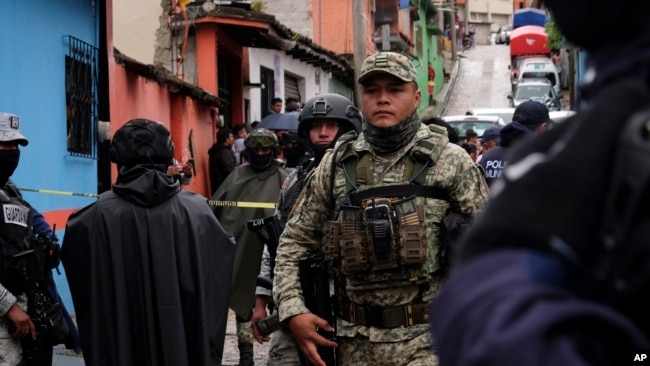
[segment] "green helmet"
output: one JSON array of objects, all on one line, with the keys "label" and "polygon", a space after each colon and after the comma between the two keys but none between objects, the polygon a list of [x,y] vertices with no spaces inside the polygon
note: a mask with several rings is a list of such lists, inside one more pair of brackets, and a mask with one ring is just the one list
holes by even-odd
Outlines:
[{"label": "green helmet", "polygon": [[279,147],[279,141],[276,135],[271,131],[267,129],[263,128],[259,128],[252,131],[247,137],[244,142],[244,144],[247,148],[266,147],[271,147],[276,153]]},{"label": "green helmet", "polygon": [[[278,152],[279,148],[279,142],[277,136],[271,130],[260,128],[252,131],[247,137],[244,142],[247,151],[250,159],[250,165],[255,169],[260,171],[268,168]],[[255,149],[260,147],[271,148],[273,152],[265,154],[258,154]]]}]

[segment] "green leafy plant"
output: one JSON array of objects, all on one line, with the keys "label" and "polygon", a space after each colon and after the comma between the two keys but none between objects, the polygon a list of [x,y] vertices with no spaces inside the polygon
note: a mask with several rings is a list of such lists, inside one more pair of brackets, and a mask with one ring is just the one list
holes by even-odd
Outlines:
[{"label": "green leafy plant", "polygon": [[256,1],[251,4],[251,11],[257,13],[261,13],[263,10],[263,3],[260,1]]},{"label": "green leafy plant", "polygon": [[555,22],[551,19],[552,20],[547,21],[545,25],[545,31],[547,35],[547,45],[549,49],[554,50],[558,50],[562,47],[563,41],[563,36],[560,30]]}]

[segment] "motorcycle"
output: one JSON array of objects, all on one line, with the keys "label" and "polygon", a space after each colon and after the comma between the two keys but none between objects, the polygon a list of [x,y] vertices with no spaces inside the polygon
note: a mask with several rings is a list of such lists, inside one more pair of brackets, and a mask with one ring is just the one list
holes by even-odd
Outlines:
[{"label": "motorcycle", "polygon": [[462,45],[464,50],[466,50],[470,49],[473,45],[472,37],[468,34],[465,34],[462,41]]}]

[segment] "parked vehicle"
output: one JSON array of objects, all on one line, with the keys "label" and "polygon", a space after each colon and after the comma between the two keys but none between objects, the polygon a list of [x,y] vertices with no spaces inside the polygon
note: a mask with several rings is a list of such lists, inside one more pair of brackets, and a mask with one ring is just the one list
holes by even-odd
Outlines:
[{"label": "parked vehicle", "polygon": [[510,25],[505,25],[500,27],[497,32],[496,41],[497,44],[506,44],[506,45],[510,44],[511,38],[511,32],[513,31],[513,27],[512,24],[508,24]]},{"label": "parked vehicle", "polygon": [[484,132],[491,127],[496,127],[505,126],[505,121],[498,116],[493,116],[483,115],[479,116],[463,115],[453,115],[451,116],[445,116],[441,118],[453,127],[457,131],[459,138],[464,139],[466,131],[469,129],[473,129],[477,133],[479,138],[482,138]]},{"label": "parked vehicle", "polygon": [[543,56],[541,57],[529,57],[524,59],[513,82],[513,88],[518,83],[524,80],[531,79],[548,79],[558,95],[561,93],[561,89],[559,73],[557,67],[550,58]]},{"label": "parked vehicle", "polygon": [[508,98],[511,102],[511,106],[516,108],[521,103],[528,100],[532,100],[540,102],[546,105],[549,109],[549,111],[559,111],[561,107],[560,99],[563,97],[557,95],[554,88],[548,80],[544,79],[534,79],[522,81],[517,85],[513,94],[509,94]]},{"label": "parked vehicle", "polygon": [[549,114],[549,118],[555,122],[558,123],[562,122],[572,116],[576,114],[576,112],[571,110],[561,110],[559,111],[550,111]]},{"label": "parked vehicle", "polygon": [[513,25],[514,29],[524,26],[534,25],[544,27],[546,22],[546,11],[544,10],[531,7],[528,7],[515,10],[513,14]]},{"label": "parked vehicle", "polygon": [[481,116],[487,116],[487,115],[500,117],[506,124],[511,122],[513,114],[515,109],[506,107],[504,108],[472,108],[466,111],[466,115]]},{"label": "parked vehicle", "polygon": [[526,58],[535,57],[545,57],[550,59],[551,51],[546,45],[547,36],[544,28],[536,25],[518,27],[512,31],[510,42],[510,52],[511,62],[509,66],[511,73],[511,83],[518,79],[519,69],[521,65]]}]

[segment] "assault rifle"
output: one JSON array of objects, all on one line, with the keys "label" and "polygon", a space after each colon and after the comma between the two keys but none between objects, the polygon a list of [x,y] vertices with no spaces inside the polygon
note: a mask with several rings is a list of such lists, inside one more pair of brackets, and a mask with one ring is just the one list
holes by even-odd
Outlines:
[{"label": "assault rifle", "polygon": [[279,239],[282,232],[282,227],[278,216],[275,214],[264,218],[251,220],[247,222],[247,229],[256,234],[260,241],[267,245],[271,259],[271,274],[273,270],[273,266],[277,252],[277,248],[279,244]]},{"label": "assault rifle", "polygon": [[[333,327],[335,326],[334,305],[333,297],[330,293],[330,271],[331,261],[326,261],[323,252],[304,256],[299,259],[299,269],[301,286],[306,307],[314,314],[324,319]],[[337,365],[337,358],[334,348],[318,346],[318,353],[327,366],[333,366]],[[335,331],[329,332],[319,329],[318,333],[322,336],[330,340],[335,341]]]}]

